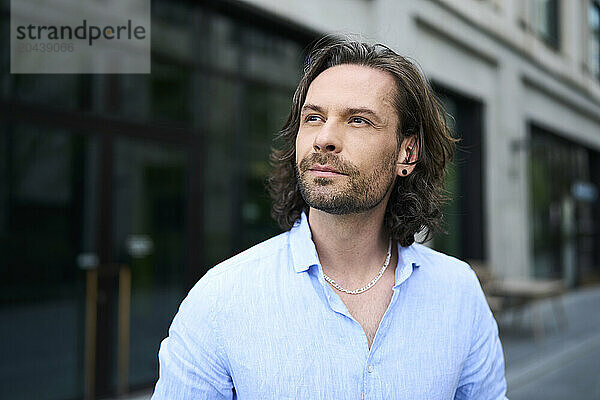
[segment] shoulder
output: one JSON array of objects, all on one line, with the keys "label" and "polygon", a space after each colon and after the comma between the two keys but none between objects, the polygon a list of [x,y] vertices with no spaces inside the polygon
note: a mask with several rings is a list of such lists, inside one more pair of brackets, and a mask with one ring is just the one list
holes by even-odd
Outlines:
[{"label": "shoulder", "polygon": [[243,301],[244,297],[251,294],[256,288],[263,287],[264,280],[282,273],[285,267],[289,252],[288,231],[260,243],[218,264],[212,268],[195,284],[181,304],[178,314],[196,320],[200,318],[218,314],[222,311],[233,301]]},{"label": "shoulder", "polygon": [[272,265],[272,262],[280,256],[282,252],[286,252],[289,244],[288,237],[290,232],[285,232],[259,243],[248,249],[218,264],[209,270],[202,279],[210,280],[227,279],[228,276],[237,274],[243,272],[250,267],[263,267],[267,265]]},{"label": "shoulder", "polygon": [[468,263],[457,258],[435,250],[419,243],[415,243],[409,247],[411,252],[410,257],[414,259],[418,266],[418,274],[422,275],[430,284],[444,288],[466,290],[471,294],[481,290],[481,288],[477,277]]},{"label": "shoulder", "polygon": [[461,321],[467,326],[471,326],[477,330],[482,323],[486,325],[492,324],[493,318],[483,291],[477,276],[469,264],[459,259],[437,251],[420,244],[411,244],[412,255],[419,265],[413,272],[409,281],[418,298],[426,304],[431,304],[437,307],[442,307],[448,317],[456,321]]},{"label": "shoulder", "polygon": [[445,275],[449,275],[461,279],[470,279],[474,273],[468,263],[457,258],[435,250],[419,243],[415,243],[409,247],[413,252],[413,257],[420,261],[422,266],[426,267],[425,269],[438,274]]}]

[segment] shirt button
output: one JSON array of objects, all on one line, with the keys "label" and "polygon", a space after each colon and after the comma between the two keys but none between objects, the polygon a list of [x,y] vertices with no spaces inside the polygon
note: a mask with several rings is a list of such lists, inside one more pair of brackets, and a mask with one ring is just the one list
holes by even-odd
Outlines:
[{"label": "shirt button", "polygon": [[369,364],[367,369],[369,373],[372,373],[374,370],[374,368],[372,364]]}]

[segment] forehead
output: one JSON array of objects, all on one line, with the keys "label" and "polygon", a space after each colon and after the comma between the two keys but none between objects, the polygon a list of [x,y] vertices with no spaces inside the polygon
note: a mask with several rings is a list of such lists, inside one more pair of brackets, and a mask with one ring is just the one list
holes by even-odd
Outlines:
[{"label": "forehead", "polygon": [[348,64],[343,64],[326,69],[310,83],[305,102],[330,108],[359,107],[367,107],[382,113],[394,113],[393,98],[395,91],[395,81],[390,73],[374,68],[360,65]]}]

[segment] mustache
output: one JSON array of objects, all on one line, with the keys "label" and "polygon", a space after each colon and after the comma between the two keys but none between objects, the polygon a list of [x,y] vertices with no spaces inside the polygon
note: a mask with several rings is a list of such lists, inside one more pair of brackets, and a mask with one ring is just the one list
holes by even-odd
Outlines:
[{"label": "mustache", "polygon": [[331,153],[312,153],[307,156],[300,162],[299,167],[300,171],[304,172],[310,169],[316,165],[327,165],[332,167],[342,174],[350,175],[359,175],[359,170],[352,163],[343,160]]}]

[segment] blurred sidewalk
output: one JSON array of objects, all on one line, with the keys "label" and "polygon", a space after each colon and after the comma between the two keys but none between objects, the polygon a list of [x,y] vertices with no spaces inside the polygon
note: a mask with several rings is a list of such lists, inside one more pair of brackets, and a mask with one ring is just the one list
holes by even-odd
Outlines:
[{"label": "blurred sidewalk", "polygon": [[150,389],[150,390],[138,392],[126,395],[121,397],[116,397],[108,400],[150,400],[152,393],[153,389]]},{"label": "blurred sidewalk", "polygon": [[[549,299],[524,309],[520,327],[512,322],[512,316],[510,311],[498,319],[506,360],[506,375],[508,387],[507,397],[511,400],[552,400],[557,399],[600,400],[600,285],[570,292],[561,297],[567,315],[568,325],[561,330],[556,320]],[[536,341],[531,328],[533,307],[539,307],[544,324],[544,336]]]},{"label": "blurred sidewalk", "polygon": [[[508,312],[498,319],[506,360],[506,375],[508,387],[508,399],[513,400],[562,400],[566,399],[581,400],[600,400],[600,285],[567,293],[562,298],[568,321],[568,326],[560,331],[549,300],[524,308],[520,326],[512,323],[513,312]],[[544,323],[544,336],[535,341],[532,328],[532,307],[539,307]],[[119,398],[119,400],[148,400],[152,393],[148,391]]]}]

